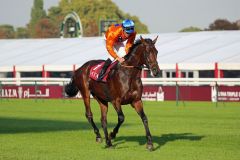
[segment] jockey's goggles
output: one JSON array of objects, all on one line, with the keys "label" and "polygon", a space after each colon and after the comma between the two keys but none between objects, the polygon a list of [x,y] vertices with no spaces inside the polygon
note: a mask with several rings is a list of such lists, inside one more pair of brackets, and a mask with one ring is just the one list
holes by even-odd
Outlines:
[{"label": "jockey's goggles", "polygon": [[124,31],[129,34],[133,33],[134,31],[134,27],[124,27]]}]

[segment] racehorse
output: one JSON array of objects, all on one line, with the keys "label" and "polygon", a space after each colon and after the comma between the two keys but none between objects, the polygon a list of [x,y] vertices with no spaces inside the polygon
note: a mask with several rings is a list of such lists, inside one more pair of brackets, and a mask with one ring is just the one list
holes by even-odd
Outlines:
[{"label": "racehorse", "polygon": [[[158,50],[154,47],[158,37],[153,40],[149,39],[145,39],[141,37],[134,43],[129,52],[125,57],[125,61],[122,63],[117,63],[110,71],[106,82],[99,82],[94,80],[89,77],[90,69],[103,61],[104,60],[92,60],[87,62],[74,72],[70,82],[65,86],[65,90],[66,94],[70,97],[76,96],[80,90],[85,106],[86,111],[85,115],[89,122],[92,126],[96,135],[96,141],[101,143],[102,139],[99,130],[95,124],[93,118],[93,116],[90,105],[90,93],[96,99],[100,106],[101,112],[101,122],[105,137],[107,147],[112,147],[111,140],[115,138],[118,132],[121,125],[124,121],[124,115],[122,111],[121,105],[132,104],[130,105],[134,108],[141,118],[144,126],[145,127],[147,143],[146,146],[148,150],[152,151],[153,149],[152,137],[148,125],[148,121],[143,109],[143,104],[141,99],[142,95],[143,87],[141,79],[141,72],[143,67],[145,66],[150,69],[153,75],[156,76],[158,75],[160,71],[157,60],[157,56]],[[107,126],[107,122],[108,102],[111,102],[118,115],[118,122],[116,126],[110,134],[108,134]]]}]

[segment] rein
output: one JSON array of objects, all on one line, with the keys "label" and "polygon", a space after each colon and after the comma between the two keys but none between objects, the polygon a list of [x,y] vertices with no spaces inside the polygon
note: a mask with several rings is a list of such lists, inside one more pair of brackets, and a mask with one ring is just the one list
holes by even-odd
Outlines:
[{"label": "rein", "polygon": [[139,70],[141,70],[145,67],[143,66],[139,66],[127,65],[119,64],[123,67],[128,68],[135,68]]}]

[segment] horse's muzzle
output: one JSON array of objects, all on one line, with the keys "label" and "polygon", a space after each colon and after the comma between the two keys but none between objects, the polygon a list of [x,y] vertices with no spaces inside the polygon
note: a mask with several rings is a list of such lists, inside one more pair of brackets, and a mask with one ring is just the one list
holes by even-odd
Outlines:
[{"label": "horse's muzzle", "polygon": [[158,66],[154,66],[151,70],[154,77],[158,76],[160,74],[160,70]]}]

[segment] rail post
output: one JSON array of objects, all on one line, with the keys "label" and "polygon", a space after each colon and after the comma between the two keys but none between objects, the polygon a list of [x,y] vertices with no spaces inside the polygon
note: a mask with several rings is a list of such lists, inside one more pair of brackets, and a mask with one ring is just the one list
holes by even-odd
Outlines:
[{"label": "rail post", "polygon": [[179,100],[179,89],[177,81],[176,82],[176,106],[178,106]]},{"label": "rail post", "polygon": [[37,81],[34,81],[34,85],[35,95],[35,99],[34,97],[36,103],[37,101]]},{"label": "rail post", "polygon": [[3,99],[2,96],[2,82],[0,80],[0,95],[1,103]]},{"label": "rail post", "polygon": [[62,89],[62,94],[63,104],[65,101],[65,86],[64,88],[65,84],[63,80]]},{"label": "rail post", "polygon": [[219,91],[218,85],[216,80],[215,84],[216,92],[216,107],[218,107],[218,89]]}]

